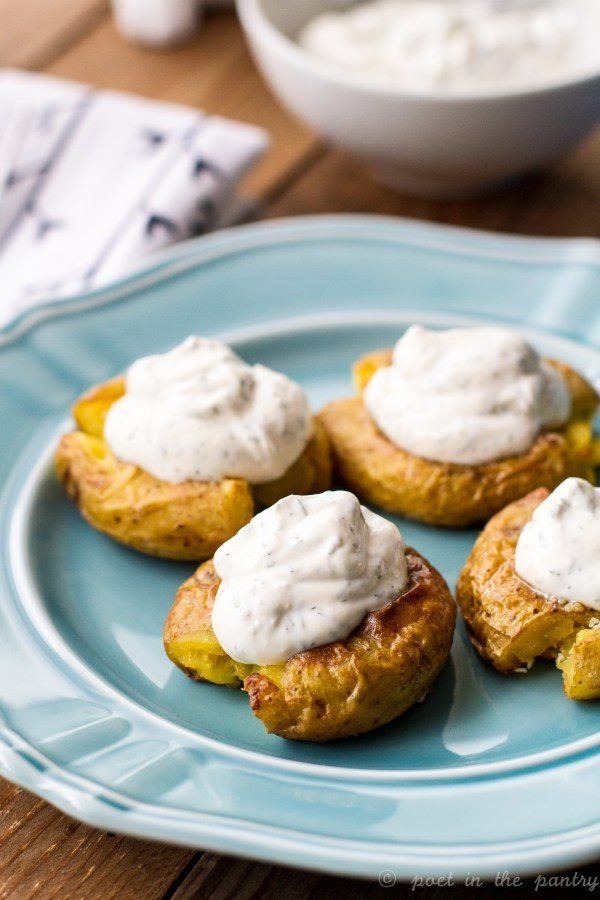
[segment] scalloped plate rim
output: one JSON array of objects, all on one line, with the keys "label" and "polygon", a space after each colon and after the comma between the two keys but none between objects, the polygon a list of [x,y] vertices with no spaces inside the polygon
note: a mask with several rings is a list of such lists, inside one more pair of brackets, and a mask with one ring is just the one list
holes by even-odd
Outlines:
[{"label": "scalloped plate rim", "polygon": [[[540,262],[558,265],[570,260],[600,267],[600,239],[584,237],[544,237],[507,234],[383,215],[336,213],[277,218],[226,228],[209,235],[191,239],[160,252],[146,262],[142,261],[136,269],[108,285],[74,296],[56,299],[24,311],[0,328],[0,349],[49,319],[76,314],[92,307],[98,308],[126,298],[130,293],[161,282],[211,259],[229,255],[231,251],[228,241],[232,238],[239,243],[240,236],[247,238],[237,249],[249,249],[254,244],[263,245],[267,236],[279,243],[294,242],[306,235],[314,240],[314,229],[322,227],[327,236],[331,236],[331,225],[342,229],[338,237],[360,237],[364,239],[382,240],[384,230],[386,239],[403,244],[425,245],[455,253],[518,260],[531,263]],[[362,228],[379,226],[383,232],[379,235],[360,234]],[[465,248],[460,239],[475,240],[475,247]],[[564,252],[560,259],[556,254],[558,248]],[[358,235],[351,233],[354,228],[360,230]]]},{"label": "scalloped plate rim", "polygon": [[[65,782],[77,775],[44,758],[38,750],[0,719],[0,768],[9,779],[31,789],[66,812],[97,827],[103,827],[142,837],[156,839],[342,874],[373,876],[383,867],[396,866],[400,877],[409,877],[421,859],[425,873],[444,872],[450,867],[459,874],[475,868],[478,874],[490,875],[506,864],[507,851],[521,875],[534,872],[541,866],[569,866],[596,858],[599,846],[600,822],[564,833],[509,841],[505,844],[421,845],[387,844],[380,840],[358,842],[350,839],[325,837],[312,832],[292,832],[278,825],[255,825],[253,830],[265,831],[255,842],[236,831],[232,839],[228,832],[240,823],[214,824],[220,818],[211,813],[185,813],[172,807],[167,816],[182,821],[186,834],[156,822],[156,815],[165,817],[166,808],[126,797],[129,810],[120,810],[95,793],[81,792],[73,797],[74,786]],[[314,238],[317,225],[330,237],[407,241],[407,232],[416,233],[413,243],[423,247],[425,234],[441,239],[441,249],[486,257],[495,256],[494,244],[499,257],[531,262],[557,263],[578,262],[600,267],[600,241],[574,238],[524,238],[378,216],[333,215],[276,220],[229,229],[213,237],[199,239],[113,285],[87,295],[55,301],[39,311],[26,312],[15,322],[0,330],[0,349],[50,318],[77,315],[79,311],[118,301],[151,284],[161,282],[180,272],[190,270],[208,260],[273,242],[282,243]],[[567,339],[565,331],[542,326],[539,330],[551,337],[557,333]],[[327,767],[351,781],[355,770]],[[306,768],[324,771],[318,764],[288,762]],[[460,249],[460,239],[471,241],[476,245]],[[81,777],[87,788],[95,789],[93,780]],[[465,858],[456,866],[456,855],[464,852]],[[369,225],[371,233],[355,233]],[[569,835],[569,847],[564,847],[564,835]],[[250,751],[241,750],[241,756],[253,756]],[[261,765],[265,755],[256,753]],[[221,753],[225,745],[215,741]],[[455,769],[448,776],[455,781]],[[12,479],[3,486],[8,491]],[[341,232],[333,235],[333,227]]]}]

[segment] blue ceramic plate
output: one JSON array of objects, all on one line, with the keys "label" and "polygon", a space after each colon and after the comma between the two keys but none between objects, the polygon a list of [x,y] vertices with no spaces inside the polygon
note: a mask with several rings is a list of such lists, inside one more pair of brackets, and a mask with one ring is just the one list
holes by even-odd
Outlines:
[{"label": "blue ceramic plate", "polygon": [[[566,700],[555,666],[539,662],[527,676],[506,678],[482,664],[459,627],[452,657],[428,698],[393,724],[363,737],[323,746],[288,742],[265,733],[241,692],[190,682],[167,661],[160,632],[176,588],[194,567],[142,557],[90,529],[66,499],[52,472],[51,458],[57,435],[69,426],[69,404],[86,387],[121,371],[134,357],[165,350],[191,332],[223,336],[249,362],[261,361],[303,383],[315,407],[351,391],[350,365],[361,352],[391,344],[413,320],[443,326],[492,320],[519,323],[541,351],[568,361],[593,378],[600,376],[600,251],[594,243],[506,238],[376,218],[326,217],[261,224],[233,230],[189,245],[178,257],[93,296],[56,303],[0,335],[1,525],[3,562],[0,578],[0,766],[3,773],[76,817],[101,828],[306,867],[371,876],[390,869],[396,876],[539,871],[578,864],[597,856],[600,846],[599,706]],[[403,534],[454,583],[475,533],[444,531],[400,521]]]}]

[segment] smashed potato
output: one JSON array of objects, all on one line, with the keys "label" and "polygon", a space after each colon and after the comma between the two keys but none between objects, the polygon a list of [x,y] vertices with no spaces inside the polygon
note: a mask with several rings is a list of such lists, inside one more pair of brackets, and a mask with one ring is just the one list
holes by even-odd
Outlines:
[{"label": "smashed potato", "polygon": [[200,561],[212,557],[216,549],[250,520],[258,508],[271,504],[289,493],[303,494],[323,491],[330,486],[331,469],[329,441],[322,425],[315,418],[313,435],[301,455],[281,478],[273,482],[251,487],[244,479],[225,479],[219,482],[186,481],[177,485],[161,481],[135,465],[117,459],[103,440],[104,421],[111,405],[125,393],[124,378],[117,378],[91,389],[74,404],[73,414],[78,430],[61,437],[55,456],[57,474],[84,517],[91,525],[118,541],[150,555],[180,560]]},{"label": "smashed potato", "polygon": [[211,561],[205,563],[181,587],[165,623],[164,642],[168,657],[191,678],[244,689],[248,693],[251,709],[268,731],[290,739],[322,742],[365,732],[391,721],[425,695],[444,664],[450,651],[455,621],[455,605],[443,577],[422,557],[409,547],[406,552],[408,568],[408,584],[405,593],[382,609],[368,613],[358,628],[346,639],[299,653],[279,665],[255,666],[236,662],[220,647],[211,626],[211,614],[215,596],[220,582]]},{"label": "smashed potato", "polygon": [[562,603],[557,599],[541,594],[519,577],[514,570],[515,549],[521,532],[536,508],[549,494],[548,489],[540,488],[508,506],[490,520],[477,540],[459,577],[457,588],[457,599],[467,624],[471,641],[481,655],[504,674],[530,667],[537,656],[555,658],[558,668],[562,670],[564,689],[569,698],[581,700],[600,698],[600,622],[596,612],[579,603]]},{"label": "smashed potato", "polygon": [[[591,421],[598,405],[598,395],[592,386],[566,364],[548,360],[564,377],[572,399],[571,420],[560,430],[541,433],[528,451],[521,455],[472,466],[431,461],[411,454],[394,445],[378,428],[371,418],[360,397],[338,400],[327,405],[319,415],[332,443],[335,469],[341,481],[361,498],[390,512],[439,526],[461,527],[484,521],[508,504],[538,487],[553,489],[568,476],[576,476],[594,482],[594,465],[600,462],[598,443],[593,440]],[[392,350],[381,350],[363,357],[354,366],[354,378],[360,394],[376,370],[391,363]]]}]

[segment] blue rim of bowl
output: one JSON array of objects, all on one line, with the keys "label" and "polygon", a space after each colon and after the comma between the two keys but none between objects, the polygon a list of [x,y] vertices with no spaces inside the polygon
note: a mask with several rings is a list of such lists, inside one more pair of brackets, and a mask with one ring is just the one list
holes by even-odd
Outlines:
[{"label": "blue rim of bowl", "polygon": [[[147,262],[141,261],[139,267],[108,285],[78,295],[55,299],[22,312],[0,329],[0,350],[40,323],[49,319],[111,304],[127,298],[129,294],[159,283],[195,267],[198,263],[228,255],[231,251],[230,239],[245,237],[242,250],[263,245],[266,235],[274,243],[293,243],[305,235],[314,239],[320,233],[331,238],[332,226],[340,229],[340,237],[360,237],[366,240],[386,240],[403,245],[423,246],[469,257],[496,258],[508,261],[545,264],[558,266],[568,263],[583,263],[600,267],[600,240],[587,237],[565,238],[512,235],[375,214],[334,213],[330,214],[279,218],[226,228],[210,235],[188,240],[158,253]],[[365,228],[372,229],[374,224],[381,227],[381,233],[365,233]],[[581,338],[558,328],[554,333]]]},{"label": "blue rim of bowl", "polygon": [[515,841],[435,846],[391,842],[370,847],[365,843],[296,831],[292,829],[244,822],[244,830],[240,832],[240,820],[208,813],[188,812],[130,799],[90,779],[64,770],[25,742],[0,719],[0,766],[8,779],[32,790],[64,812],[96,828],[151,839],[246,857],[259,860],[346,875],[373,877],[390,868],[401,879],[407,880],[416,874],[443,875],[452,872],[459,878],[471,873],[490,878],[510,865],[511,872],[526,875],[548,870],[549,864],[556,870],[596,860],[600,843],[600,823],[552,835]]}]

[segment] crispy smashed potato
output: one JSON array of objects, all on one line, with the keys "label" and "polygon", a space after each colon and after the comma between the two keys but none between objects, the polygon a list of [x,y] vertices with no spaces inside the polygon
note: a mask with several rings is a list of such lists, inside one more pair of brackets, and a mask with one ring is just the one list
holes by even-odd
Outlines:
[{"label": "crispy smashed potato", "polygon": [[219,482],[186,481],[177,485],[161,481],[135,465],[117,459],[103,440],[104,422],[110,406],[124,394],[124,379],[117,378],[91,389],[74,404],[73,414],[78,430],[62,436],[54,460],[58,476],[88,523],[118,541],[150,555],[180,560],[200,561],[212,557],[217,548],[249,521],[257,510],[278,500],[290,493],[306,494],[323,491],[329,487],[331,475],[330,447],[323,425],[315,418],[313,435],[302,454],[279,480],[253,487],[242,479],[226,479]]},{"label": "crispy smashed potato", "polygon": [[593,628],[582,629],[575,632],[574,636],[561,645],[556,661],[557,667],[562,671],[564,688],[566,693],[571,699],[581,700],[600,699],[600,629],[597,623]]},{"label": "crispy smashed potato", "polygon": [[426,694],[448,657],[455,623],[455,605],[443,577],[410,547],[407,551],[408,583],[406,592],[381,610],[370,612],[348,639],[299,653],[280,665],[256,666],[235,662],[221,648],[211,627],[211,613],[219,581],[211,561],[204,563],[180,589],[165,624],[164,643],[169,658],[191,678],[244,689],[248,693],[251,709],[268,731],[286,738],[319,742],[337,739],[368,731],[393,720]]},{"label": "crispy smashed potato", "polygon": [[516,574],[514,567],[515,550],[520,533],[535,509],[549,494],[548,490],[540,488],[508,506],[490,520],[477,540],[459,577],[457,588],[457,599],[467,624],[471,641],[481,655],[504,674],[530,667],[537,656],[556,658],[558,668],[562,670],[565,693],[571,698],[580,700],[600,698],[600,622],[596,612],[579,603],[563,603],[539,593]]},{"label": "crispy smashed potato", "polygon": [[[564,429],[541,433],[530,449],[524,454],[474,466],[437,462],[415,456],[397,447],[378,429],[359,397],[335,401],[324,408],[320,416],[332,443],[335,469],[341,481],[363,499],[388,511],[435,525],[461,527],[484,521],[508,504],[541,485],[551,490],[567,477],[576,476],[594,482],[594,467],[600,460],[597,441],[593,438],[591,422],[598,404],[598,396],[592,386],[576,372],[564,364],[549,360],[563,375],[572,397],[572,416]],[[362,358],[354,367],[355,382],[361,394],[375,370],[391,363],[391,350],[381,350]]]},{"label": "crispy smashed potato", "polygon": [[56,468],[69,496],[74,500],[83,516],[91,525],[118,541],[145,553],[166,558],[195,561],[206,558],[250,520],[255,509],[249,484],[239,479],[230,479],[216,483],[187,481],[177,485],[162,482],[136,466],[118,460],[109,450],[103,439],[77,431],[62,436],[56,455]]}]

